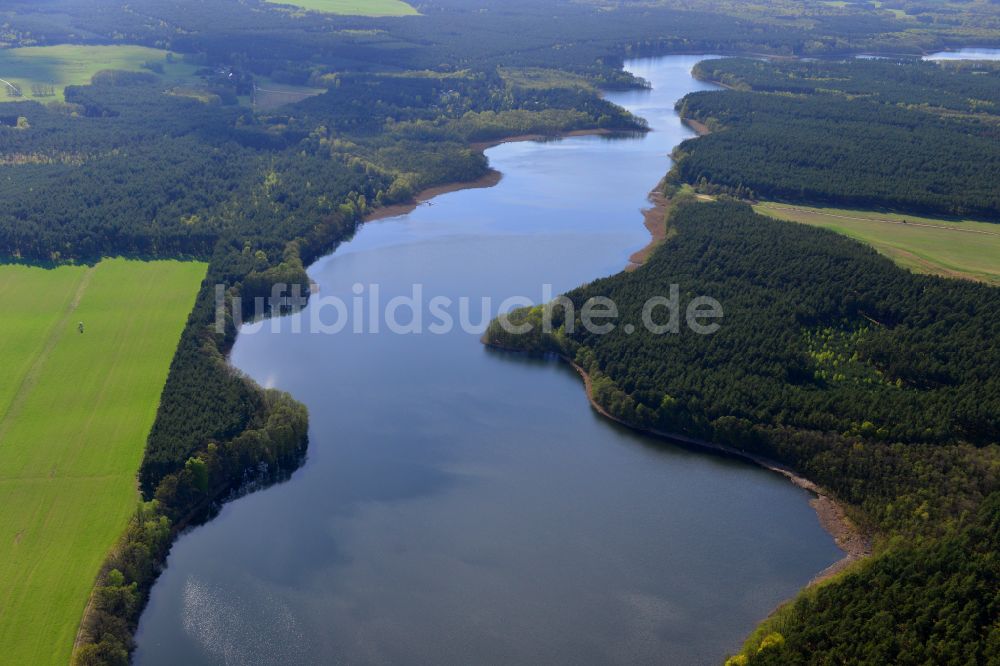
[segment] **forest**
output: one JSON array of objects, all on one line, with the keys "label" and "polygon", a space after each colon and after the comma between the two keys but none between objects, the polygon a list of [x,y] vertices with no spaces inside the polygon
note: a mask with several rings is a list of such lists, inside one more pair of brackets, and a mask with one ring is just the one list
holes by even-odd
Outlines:
[{"label": "forest", "polygon": [[0,12],[2,43],[22,46],[61,43],[132,43],[205,56],[208,61],[237,63],[258,74],[301,83],[317,68],[371,71],[390,69],[488,67],[494,65],[556,67],[616,80],[621,57],[673,52],[704,53],[764,53],[784,55],[827,55],[870,51],[918,54],[928,50],[999,41],[1000,27],[994,9],[982,2],[929,3],[906,0],[878,4],[780,0],[750,6],[733,0],[651,0],[644,2],[497,0],[426,0],[416,3],[422,16],[378,19],[295,12],[262,0],[201,2],[194,0],[136,0],[126,3],[94,3],[87,0],[9,0]]},{"label": "forest", "polygon": [[[814,654],[840,655],[845,663],[981,663],[996,649],[996,508],[1000,455],[995,434],[1000,430],[1000,359],[994,342],[1000,332],[1000,290],[983,285],[909,273],[862,245],[826,230],[782,222],[754,213],[748,205],[732,201],[700,202],[679,198],[667,221],[673,235],[640,269],[599,280],[567,294],[576,315],[570,323],[564,305],[549,306],[555,331],[543,332],[541,307],[515,312],[512,322],[536,324],[530,334],[516,336],[494,321],[483,340],[501,347],[560,354],[590,374],[594,399],[612,415],[638,427],[713,441],[790,466],[827,488],[852,508],[852,517],[882,539],[874,559],[828,585],[807,593],[779,615],[782,647],[757,651],[768,634],[754,636],[750,650],[734,663],[812,663]],[[586,301],[600,295],[616,302],[622,322],[639,322],[646,300],[669,293],[671,283],[679,285],[683,296],[709,295],[724,304],[725,317],[718,333],[703,336],[684,328],[677,334],[658,335],[639,325],[631,336],[621,325],[605,336],[587,332],[578,317]]]},{"label": "forest", "polygon": [[[690,94],[677,104],[682,116],[706,124],[712,134],[682,143],[676,150],[677,163],[671,178],[709,192],[723,191],[743,197],[822,203],[858,208],[886,207],[906,212],[967,216],[993,221],[1000,220],[1000,195],[992,175],[1000,170],[1000,127],[996,115],[996,69],[979,73],[914,62],[857,61],[849,63],[767,64],[736,59],[702,64],[698,73],[748,90],[713,91]],[[886,70],[889,82],[883,91],[878,83]]]},{"label": "forest", "polygon": [[1000,67],[994,63],[977,61],[929,62],[913,59],[864,59],[852,61],[775,60],[764,61],[742,58],[727,58],[701,61],[694,69],[694,74],[701,80],[710,81],[741,90],[802,95],[822,94],[841,97],[856,97],[883,104],[920,107],[930,110],[948,110],[966,113],[1000,114]]},{"label": "forest", "polygon": [[[406,201],[426,186],[477,179],[489,169],[485,158],[468,143],[527,133],[553,134],[572,129],[646,130],[645,122],[602,100],[596,88],[637,88],[644,84],[621,71],[623,58],[677,52],[825,55],[884,50],[912,54],[971,43],[1000,44],[996,13],[978,3],[806,3],[784,0],[750,8],[731,0],[624,2],[515,0],[433,0],[417,3],[422,17],[371,19],[296,12],[258,0],[93,2],[89,0],[9,0],[0,11],[1,46],[128,43],[170,49],[201,69],[211,103],[172,94],[157,73],[99,73],[90,85],[67,88],[65,103],[6,102],[0,117],[0,254],[8,261],[47,265],[92,262],[106,255],[208,259],[208,274],[177,349],[139,475],[145,501],[101,574],[76,661],[82,664],[127,664],[138,617],[175,533],[202,518],[245,485],[282,478],[299,463],[307,444],[305,410],[288,396],[263,390],[235,373],[224,360],[237,334],[229,311],[225,333],[215,331],[214,284],[250,302],[276,282],[308,283],[304,267],[349,237],[373,207]],[[818,290],[799,307],[761,271],[775,262],[737,264],[763,282],[742,297],[739,273],[725,267],[737,247],[760,262],[785,245],[786,234],[742,210],[721,205],[678,212],[676,246],[691,250],[667,262],[660,252],[638,276],[658,275],[637,294],[680,267],[745,306],[759,305],[779,318],[735,310],[732,316],[777,337],[785,347],[747,331],[700,350],[675,340],[668,352],[712,359],[705,376],[656,361],[668,350],[624,340],[576,341],[609,409],[641,422],[739,442],[794,465],[859,507],[878,526],[922,536],[966,520],[994,481],[997,398],[995,296],[968,286],[906,276],[854,244],[803,230],[795,243],[823,265],[820,273],[789,248],[787,267],[773,277],[811,284]],[[940,210],[995,215],[996,125],[978,118],[996,100],[991,73],[965,72],[955,86],[927,69],[918,90],[904,80],[882,100],[854,103],[823,90],[787,90],[806,98],[774,97],[757,92],[715,93],[687,99],[685,111],[720,130],[684,150],[688,182],[763,194],[768,186],[800,195],[806,187],[836,197],[857,186],[857,196]],[[791,185],[784,178],[782,131],[807,167],[829,126],[830,104],[845,106],[841,136],[880,138],[864,131],[873,121],[884,122],[886,139],[867,153],[841,144],[839,164],[876,170],[896,145],[907,145],[908,189],[844,175],[823,182],[806,167]],[[259,113],[238,104],[259,78],[326,89],[326,93],[274,112]],[[531,68],[559,70],[555,85],[529,85],[509,72]],[[881,74],[855,75],[838,92],[856,97]],[[828,286],[845,266],[857,295]],[[735,134],[759,130],[762,148],[748,151]],[[743,173],[766,162],[772,168],[756,187]],[[736,68],[731,74],[752,91],[764,81]],[[961,153],[967,163],[948,173],[933,166]],[[753,162],[716,164],[728,147]],[[907,108],[915,103],[961,112],[956,117]],[[837,622],[836,607],[815,610],[816,622]],[[599,281],[573,299],[614,285]],[[873,403],[870,414],[853,406],[860,397]],[[771,243],[743,237],[750,226]]]}]

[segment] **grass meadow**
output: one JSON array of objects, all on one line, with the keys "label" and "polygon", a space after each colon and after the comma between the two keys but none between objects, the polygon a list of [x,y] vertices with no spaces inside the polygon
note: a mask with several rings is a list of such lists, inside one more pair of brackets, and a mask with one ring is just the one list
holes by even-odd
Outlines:
[{"label": "grass meadow", "polygon": [[[90,45],[58,45],[42,47],[28,47],[0,50],[0,78],[20,89],[22,94],[21,98],[10,96],[10,85],[0,82],[0,102],[9,101],[36,100],[43,102],[64,99],[63,93],[66,86],[87,84],[97,72],[110,69],[132,71],[142,71],[144,62],[154,62],[163,64],[163,78],[180,83],[191,79],[196,68],[180,61],[179,57],[168,63],[168,51],[131,45],[96,46]],[[52,87],[52,94],[35,95],[34,86]]]},{"label": "grass meadow", "polygon": [[384,17],[417,15],[418,13],[413,7],[401,0],[266,0],[276,4],[290,5],[312,11],[336,14],[361,16]]},{"label": "grass meadow", "polygon": [[941,219],[891,213],[811,207],[764,202],[754,207],[757,212],[780,219],[827,228],[868,244],[900,265],[915,272],[970,279],[1000,286],[1000,224],[982,222]]},{"label": "grass meadow", "polygon": [[[63,267],[52,270],[14,265],[0,266],[0,351],[5,369],[0,375],[0,642],[4,664],[65,664],[69,661],[77,628],[100,566],[121,533],[138,500],[136,474],[171,361],[207,266],[192,262],[142,262],[113,259],[91,267]],[[85,333],[78,332],[78,322],[84,322]]]}]

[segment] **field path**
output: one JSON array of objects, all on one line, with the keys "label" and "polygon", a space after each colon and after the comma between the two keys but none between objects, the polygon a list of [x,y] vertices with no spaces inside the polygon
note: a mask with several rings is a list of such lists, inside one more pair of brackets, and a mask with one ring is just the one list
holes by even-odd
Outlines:
[{"label": "field path", "polygon": [[7,409],[0,417],[0,445],[2,445],[11,424],[29,396],[40,375],[46,361],[69,327],[73,315],[78,308],[96,270],[96,266],[92,266],[85,271],[69,304],[63,315],[49,331],[45,344],[23,377]]}]

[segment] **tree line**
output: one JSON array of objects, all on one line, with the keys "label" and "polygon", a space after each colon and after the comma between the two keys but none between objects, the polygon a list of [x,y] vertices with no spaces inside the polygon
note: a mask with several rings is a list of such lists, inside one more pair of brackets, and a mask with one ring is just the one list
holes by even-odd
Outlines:
[{"label": "tree line", "polygon": [[930,110],[950,110],[971,113],[1000,114],[1000,68],[993,63],[971,62],[942,63],[922,61],[918,59],[865,59],[844,61],[788,60],[763,61],[745,58],[726,58],[702,61],[695,66],[693,73],[699,79],[718,83],[741,90],[802,95],[853,96],[884,104],[925,107]]},{"label": "tree line", "polygon": [[[676,150],[672,182],[690,184],[703,191],[731,193],[743,198],[764,198],[838,205],[848,207],[888,207],[904,211],[1000,220],[1000,194],[992,174],[1000,170],[1000,125],[993,114],[982,113],[958,115],[920,107],[925,104],[991,108],[985,90],[967,84],[980,77],[942,69],[929,73],[936,66],[913,63],[871,64],[865,61],[844,64],[810,63],[808,79],[794,66],[723,61],[721,65],[704,64],[701,71],[737,83],[775,89],[774,78],[791,80],[788,89],[775,92],[739,90],[697,92],[683,98],[676,107],[682,116],[706,124],[712,134],[683,142]],[[936,92],[922,83],[904,96],[888,93],[888,100],[878,98],[878,71],[894,67],[900,82],[911,76],[923,80],[951,82]],[[847,93],[815,88],[817,77],[831,80],[823,86],[842,86]],[[861,72],[852,79],[840,75],[845,72]],[[964,104],[956,98],[967,94]],[[903,82],[895,90],[907,90]]]},{"label": "tree line", "polygon": [[902,0],[893,7],[911,13],[906,19],[871,3],[846,3],[842,6],[781,0],[752,5],[732,0],[701,0],[685,3],[659,1],[638,3],[576,2],[524,0],[425,0],[419,3],[422,15],[403,19],[355,17],[296,12],[265,1],[134,0],[126,5],[75,0],[11,0],[6,4],[4,41],[19,46],[71,43],[132,43],[203,56],[209,61],[241,65],[259,75],[273,76],[287,83],[305,83],[315,70],[458,69],[496,65],[553,67],[589,73],[610,83],[620,80],[620,58],[676,52],[697,53],[765,53],[781,55],[825,55],[884,50],[912,53],[970,43],[999,43],[1000,27],[995,8],[986,3],[962,3],[962,7]]}]

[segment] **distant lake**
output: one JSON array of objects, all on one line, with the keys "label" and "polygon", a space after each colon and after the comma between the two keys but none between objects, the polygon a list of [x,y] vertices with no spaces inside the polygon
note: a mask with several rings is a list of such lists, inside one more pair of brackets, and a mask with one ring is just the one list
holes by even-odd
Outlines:
[{"label": "distant lake", "polygon": [[[469,333],[399,335],[388,333],[310,335],[266,327],[239,338],[231,362],[264,385],[289,391],[311,409],[309,459],[290,481],[227,504],[217,518],[179,538],[141,620],[135,662],[141,666],[188,664],[719,664],[764,617],[842,555],[808,504],[809,495],[780,476],[740,461],[672,446],[619,427],[592,412],[577,374],[559,363],[488,350]],[[683,94],[712,87],[690,77],[696,55],[628,62],[628,69],[652,82],[653,90],[608,94],[609,98],[649,120],[655,132],[632,138],[577,137],[549,143],[511,143],[487,151],[491,164],[505,175],[499,186],[448,193],[404,216],[370,223],[351,241],[309,269],[322,297],[352,298],[354,285],[378,284],[383,302],[410,292],[417,281],[427,295],[491,297],[495,305],[512,294],[542,299],[542,284],[558,293],[623,269],[629,255],[649,241],[640,213],[650,190],[668,170],[670,149],[691,134],[672,109]]]},{"label": "distant lake", "polygon": [[1000,49],[976,48],[965,48],[952,51],[945,51],[934,53],[924,57],[925,60],[991,60],[993,61],[1000,60]]}]

